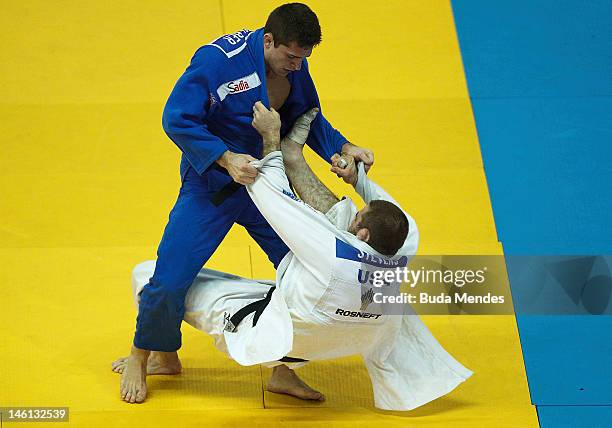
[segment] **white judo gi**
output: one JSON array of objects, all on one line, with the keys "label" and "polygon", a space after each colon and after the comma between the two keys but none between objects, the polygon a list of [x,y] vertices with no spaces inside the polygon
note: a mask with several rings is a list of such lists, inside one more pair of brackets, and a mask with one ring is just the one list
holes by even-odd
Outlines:
[{"label": "white judo gi", "polygon": [[[204,268],[196,278],[186,298],[185,322],[213,336],[217,347],[243,366],[261,363],[271,366],[281,364],[278,360],[286,356],[311,361],[359,354],[363,357],[372,382],[376,407],[388,410],[410,410],[448,393],[472,374],[443,349],[407,303],[401,315],[384,314],[383,306],[363,296],[365,271],[402,268],[415,253],[418,245],[418,233],[415,222],[407,213],[409,232],[404,244],[394,257],[385,257],[346,230],[358,211],[352,201],[345,197],[326,214],[317,211],[293,195],[286,176],[281,152],[276,150],[260,161],[251,162],[260,172],[254,184],[247,186],[251,198],[270,224],[291,250],[277,267],[276,282],[251,280]],[[368,178],[360,165],[356,190],[366,203],[382,198],[399,206],[385,191]],[[137,265],[132,274],[135,300],[153,273],[155,261],[148,261]],[[262,312],[248,314],[234,330],[228,322],[236,312],[250,303],[261,300],[268,295],[269,302]],[[267,295],[275,284],[277,289]],[[289,364],[294,367],[305,363]]]}]

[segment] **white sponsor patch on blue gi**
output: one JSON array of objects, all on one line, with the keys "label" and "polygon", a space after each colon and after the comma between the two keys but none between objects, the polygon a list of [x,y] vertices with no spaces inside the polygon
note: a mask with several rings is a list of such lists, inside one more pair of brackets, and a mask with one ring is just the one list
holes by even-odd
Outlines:
[{"label": "white sponsor patch on blue gi", "polygon": [[220,85],[217,89],[217,94],[219,95],[220,101],[224,100],[227,95],[232,95],[250,90],[260,86],[261,85],[261,81],[256,71],[251,74],[224,83]]}]

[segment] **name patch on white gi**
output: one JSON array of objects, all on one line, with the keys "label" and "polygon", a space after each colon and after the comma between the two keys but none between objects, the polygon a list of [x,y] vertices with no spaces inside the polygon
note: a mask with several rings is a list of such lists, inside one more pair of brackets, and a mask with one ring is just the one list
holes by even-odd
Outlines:
[{"label": "name patch on white gi", "polygon": [[257,73],[255,72],[251,74],[222,84],[217,88],[217,94],[219,95],[220,101],[224,100],[226,96],[236,94],[247,91],[260,86],[261,85],[261,81]]}]

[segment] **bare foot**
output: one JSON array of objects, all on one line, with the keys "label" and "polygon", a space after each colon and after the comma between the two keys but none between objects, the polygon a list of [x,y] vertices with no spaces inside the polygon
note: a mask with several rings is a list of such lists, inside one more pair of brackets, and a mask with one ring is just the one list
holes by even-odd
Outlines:
[{"label": "bare foot", "polygon": [[[146,375],[173,375],[181,373],[182,370],[182,366],[178,356],[177,352],[159,352],[153,351],[150,355],[147,364],[147,368]],[[113,362],[111,366],[112,370],[113,371],[120,374],[124,371],[127,365],[128,357],[122,357]]]},{"label": "bare foot", "polygon": [[290,395],[304,400],[325,401],[325,396],[320,392],[313,389],[301,380],[295,373],[295,372],[284,365],[273,367],[273,372],[266,389],[271,392]]},{"label": "bare foot", "polygon": [[146,379],[146,372],[147,362],[150,351],[140,349],[133,346],[130,356],[127,358],[127,362],[122,374],[120,385],[120,394],[122,399],[129,403],[141,403],[145,400],[147,392]]}]

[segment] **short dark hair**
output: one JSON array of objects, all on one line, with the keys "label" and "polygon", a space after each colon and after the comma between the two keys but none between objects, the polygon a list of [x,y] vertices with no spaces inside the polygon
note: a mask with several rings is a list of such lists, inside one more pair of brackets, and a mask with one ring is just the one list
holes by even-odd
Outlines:
[{"label": "short dark hair", "polygon": [[409,231],[409,224],[406,216],[401,209],[392,203],[382,200],[373,200],[368,204],[368,208],[363,214],[358,228],[368,228],[370,236],[367,244],[383,255],[390,256],[394,256],[403,245]]},{"label": "short dark hair", "polygon": [[269,16],[265,25],[264,32],[273,34],[275,48],[280,44],[287,46],[294,41],[300,48],[310,48],[319,44],[322,38],[321,34],[321,30],[317,16],[307,5],[300,3],[289,3],[280,6],[273,10]]}]

